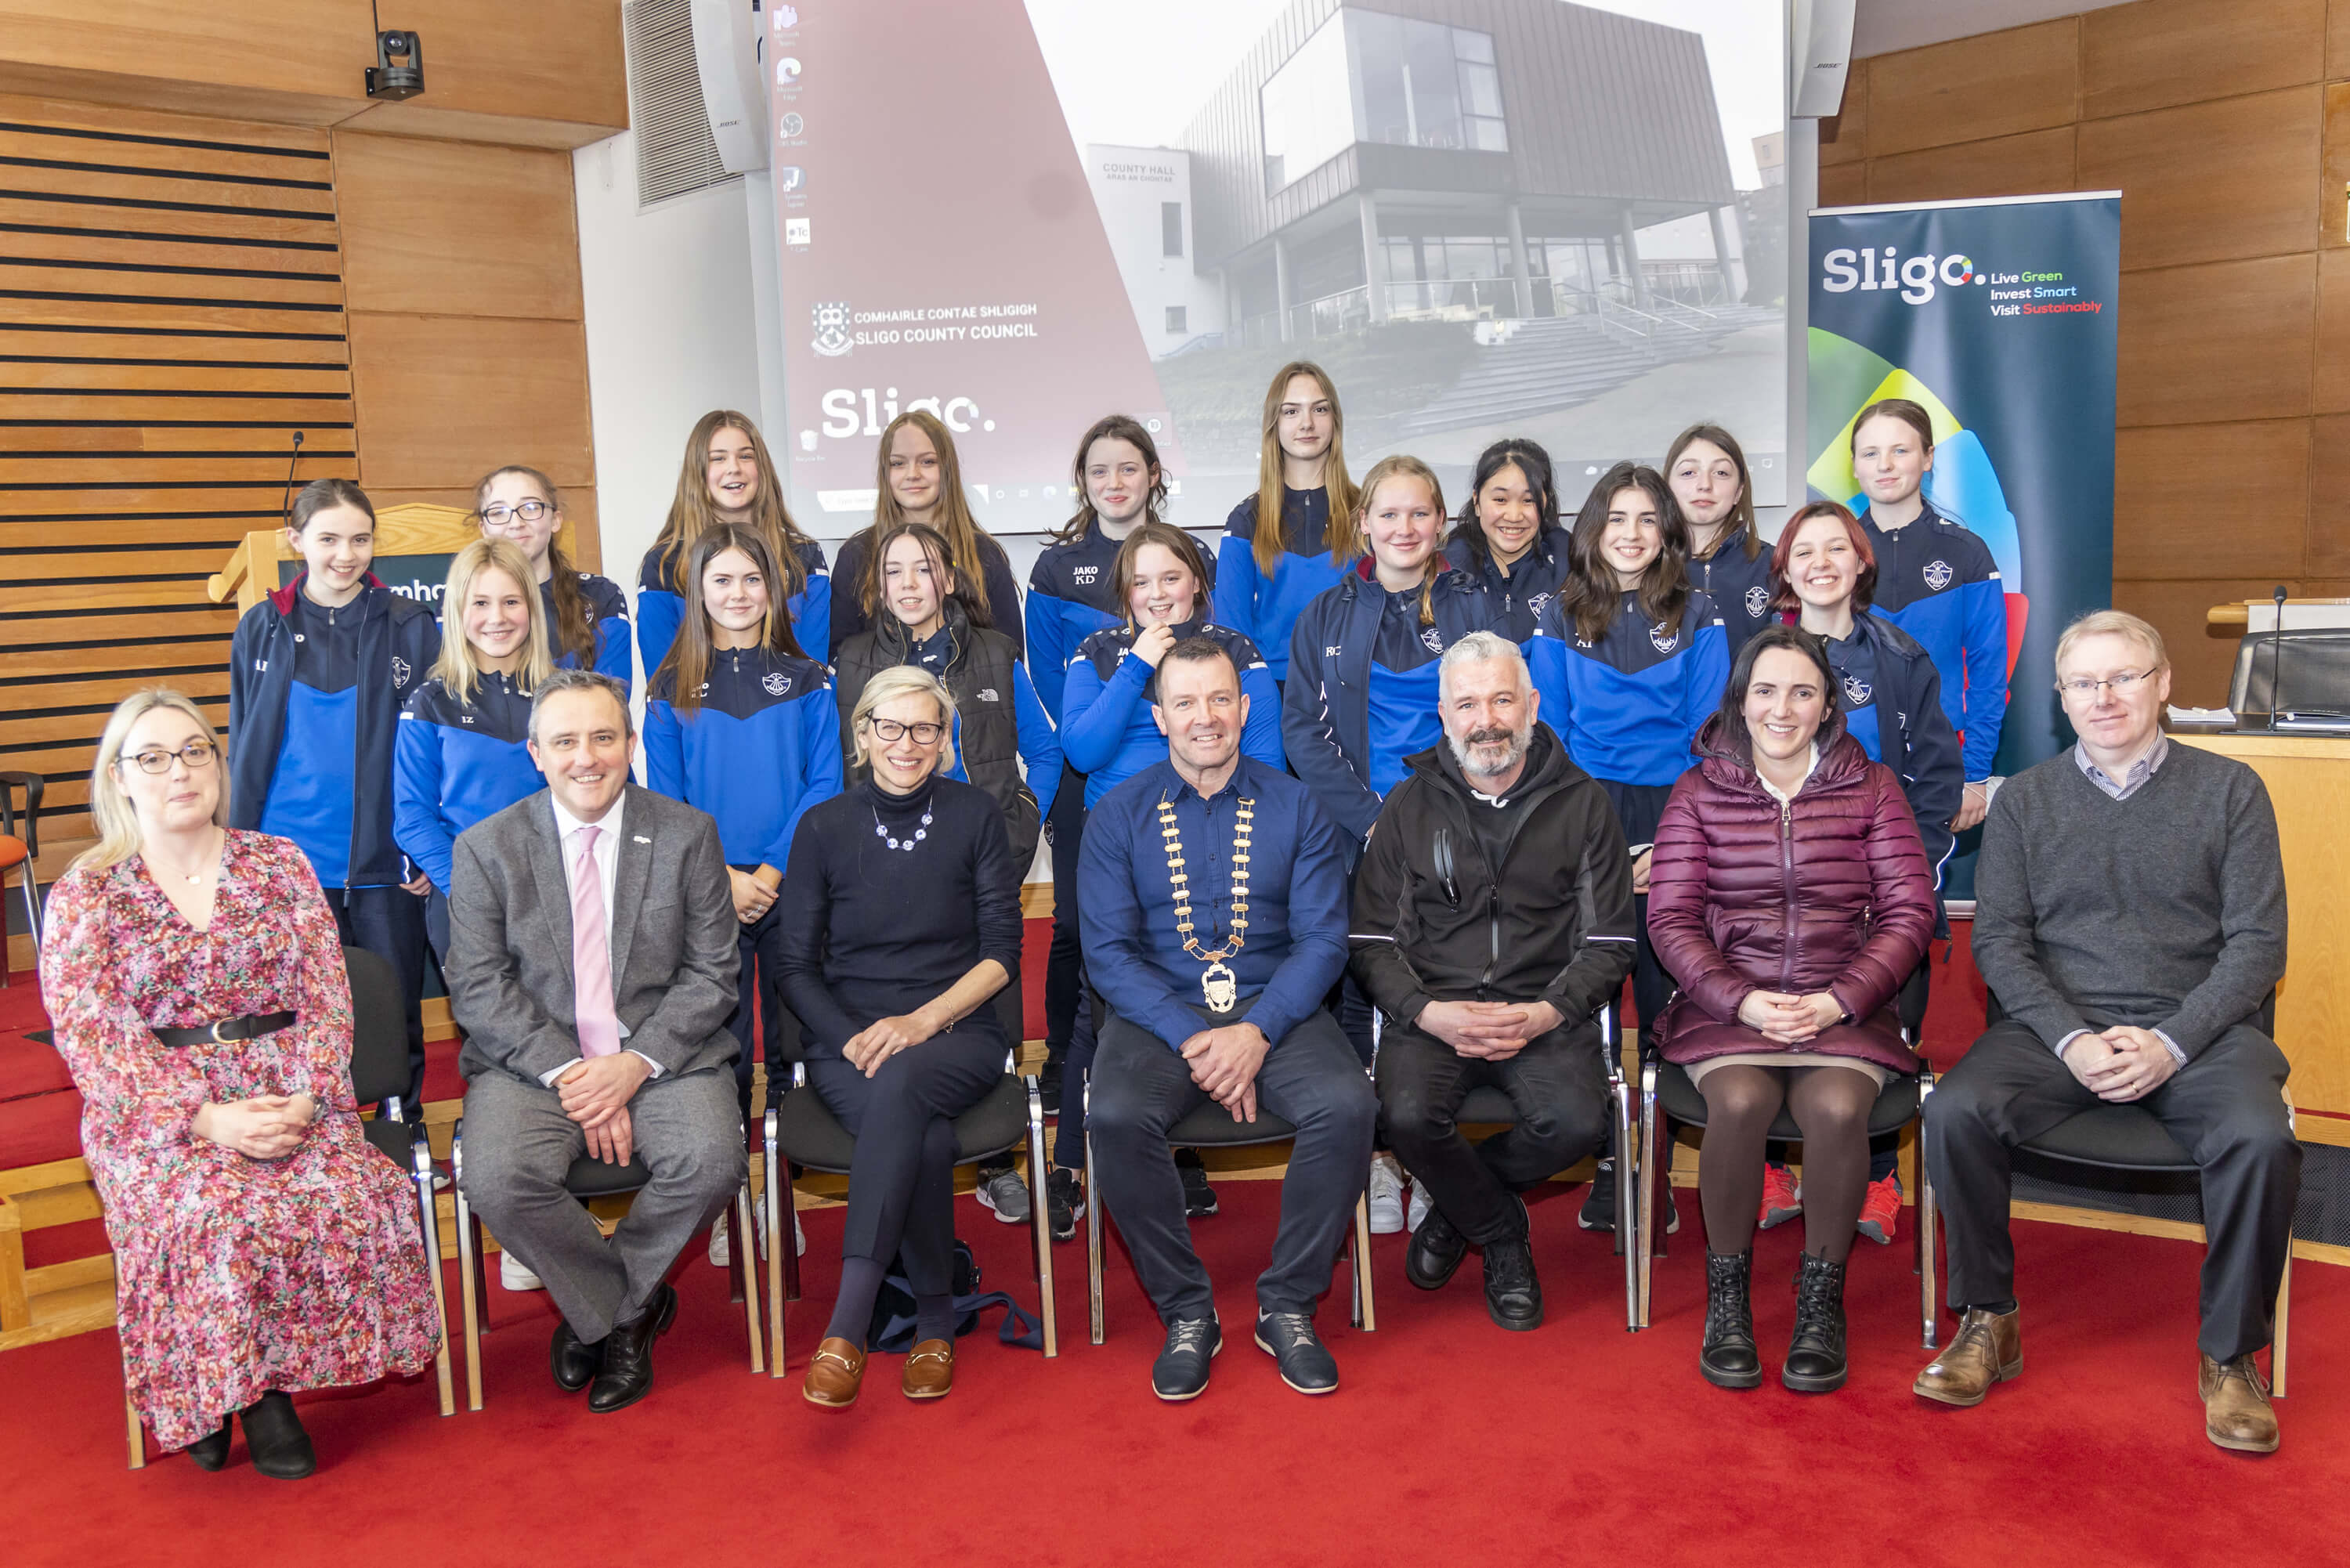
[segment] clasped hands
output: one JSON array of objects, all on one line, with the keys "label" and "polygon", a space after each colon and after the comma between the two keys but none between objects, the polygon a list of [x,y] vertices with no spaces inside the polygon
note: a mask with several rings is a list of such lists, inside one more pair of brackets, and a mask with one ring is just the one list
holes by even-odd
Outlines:
[{"label": "clasped hands", "polygon": [[1844,1007],[1832,994],[1825,992],[1804,995],[1757,990],[1748,993],[1738,1007],[1738,1021],[1779,1044],[1795,1045],[1806,1043],[1844,1016]]},{"label": "clasped hands", "polygon": [[1272,1043],[1253,1023],[1244,1021],[1197,1032],[1183,1041],[1177,1050],[1188,1065],[1195,1083],[1238,1122],[1254,1123],[1258,1112],[1255,1079]]},{"label": "clasped hands", "polygon": [[289,1096],[267,1095],[230,1102],[207,1103],[197,1109],[189,1125],[194,1135],[255,1159],[276,1159],[290,1154],[298,1147],[316,1116],[317,1102],[307,1092]]},{"label": "clasped hands", "polygon": [[2178,1062],[2159,1037],[2149,1030],[2119,1024],[2099,1033],[2079,1034],[2064,1047],[2062,1059],[2077,1080],[2102,1099],[2114,1103],[2126,1103],[2139,1099],[2169,1079],[2178,1069]]},{"label": "clasped hands", "polygon": [[1426,1004],[1414,1022],[1417,1028],[1452,1047],[1459,1055],[1488,1061],[1505,1061],[1516,1055],[1533,1040],[1559,1027],[1565,1020],[1556,1008],[1545,1001],[1524,1003],[1432,1001]]},{"label": "clasped hands", "polygon": [[882,1018],[850,1038],[842,1047],[843,1056],[870,1079],[889,1057],[929,1040],[946,1027],[952,1020],[927,1004],[909,1013]]},{"label": "clasped hands", "polygon": [[585,1058],[558,1077],[555,1084],[564,1112],[585,1130],[587,1151],[593,1158],[617,1166],[628,1164],[633,1151],[632,1128],[627,1105],[652,1071],[649,1063],[632,1051],[623,1050],[608,1054]]},{"label": "clasped hands", "polygon": [[767,912],[779,894],[780,874],[772,874],[770,867],[763,866],[752,873],[728,867],[732,901],[739,922],[746,925],[754,923]]}]

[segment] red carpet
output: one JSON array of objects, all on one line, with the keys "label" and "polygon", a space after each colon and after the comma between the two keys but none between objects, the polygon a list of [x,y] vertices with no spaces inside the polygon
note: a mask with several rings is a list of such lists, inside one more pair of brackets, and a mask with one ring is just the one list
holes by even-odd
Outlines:
[{"label": "red carpet", "polygon": [[[2262,1460],[2220,1453],[2203,1439],[2194,1386],[2196,1247],[2076,1229],[2020,1225],[2028,1370],[1973,1412],[1929,1407],[1907,1392],[1921,1359],[1908,1241],[1855,1254],[1853,1383],[1834,1397],[1713,1390],[1693,1367],[1703,1297],[1693,1210],[1658,1275],[1653,1329],[1624,1333],[1620,1271],[1606,1240],[1574,1229],[1577,1189],[1554,1188],[1534,1210],[1550,1321],[1534,1334],[1505,1335],[1484,1318],[1472,1260],[1448,1291],[1427,1296],[1402,1281],[1402,1236],[1378,1239],[1378,1332],[1348,1331],[1343,1277],[1321,1312],[1345,1381],[1336,1397],[1314,1401],[1287,1391],[1245,1330],[1277,1196],[1272,1184],[1222,1182],[1223,1214],[1195,1226],[1231,1334],[1207,1395],[1186,1407],[1157,1404],[1146,1384],[1159,1336],[1123,1256],[1112,1250],[1107,1344],[1087,1345],[1081,1249],[1057,1248],[1064,1338],[1059,1360],[966,1338],[956,1392],[940,1406],[911,1407],[896,1393],[896,1358],[876,1357],[861,1407],[836,1416],[805,1407],[796,1382],[827,1312],[841,1211],[809,1215],[808,1300],[792,1311],[790,1379],[752,1378],[719,1272],[693,1254],[678,1275],[687,1299],[645,1404],[597,1418],[547,1380],[546,1298],[493,1292],[484,1411],[447,1418],[439,1418],[429,1382],[303,1400],[323,1467],[307,1484],[257,1478],[237,1443],[230,1469],[208,1476],[176,1456],[125,1470],[114,1338],[96,1334],[0,1356],[0,1467],[16,1503],[2,1559],[16,1568],[182,1561],[484,1562],[529,1564],[712,1563],[1394,1563],[1440,1552],[1481,1561],[1842,1564],[2340,1563],[2350,1274],[2319,1264],[2297,1269],[2293,1379],[2282,1453]],[[1786,1342],[1798,1225],[1760,1238],[1757,1327],[1773,1367]],[[1024,1236],[962,1199],[958,1218],[993,1283],[1030,1300]]]}]

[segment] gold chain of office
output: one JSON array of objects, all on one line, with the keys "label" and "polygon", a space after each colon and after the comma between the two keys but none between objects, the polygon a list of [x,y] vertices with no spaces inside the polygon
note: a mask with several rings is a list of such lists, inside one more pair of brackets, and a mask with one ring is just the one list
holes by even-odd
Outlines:
[{"label": "gold chain of office", "polygon": [[1194,932],[1182,845],[1171,802],[1163,795],[1158,805],[1178,932],[1183,939],[1183,951],[1208,965],[1201,979],[1207,1007],[1219,1014],[1232,1011],[1237,997],[1237,978],[1223,961],[1237,955],[1244,944],[1247,924],[1250,855],[1253,799],[1238,798],[1232,859],[1230,937],[1214,951],[1202,950]]}]

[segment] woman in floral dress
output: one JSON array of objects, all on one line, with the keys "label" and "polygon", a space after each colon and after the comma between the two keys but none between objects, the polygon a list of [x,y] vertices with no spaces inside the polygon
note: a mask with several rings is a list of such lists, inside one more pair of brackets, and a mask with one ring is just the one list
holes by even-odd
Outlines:
[{"label": "woman in floral dress", "polygon": [[[227,1459],[229,1414],[241,1411],[256,1470],[293,1479],[316,1467],[288,1392],[416,1372],[432,1360],[441,1329],[408,1178],[362,1139],[348,1068],[353,1021],[335,921],[304,855],[286,839],[227,829],[227,770],[213,730],[183,695],[151,690],[118,707],[100,742],[89,797],[100,840],[55,884],[39,970],[44,1001],[85,1106],[81,1133],[116,1259],[120,1334],[130,1399],[161,1443],[215,1470]],[[167,1033],[221,1026],[253,1038],[166,1041]]]}]

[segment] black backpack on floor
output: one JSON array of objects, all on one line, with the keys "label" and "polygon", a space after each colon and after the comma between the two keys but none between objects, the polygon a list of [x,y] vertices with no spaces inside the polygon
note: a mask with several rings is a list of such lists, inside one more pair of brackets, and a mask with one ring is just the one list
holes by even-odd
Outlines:
[{"label": "black backpack on floor", "polygon": [[[1006,1292],[978,1293],[981,1274],[971,1247],[958,1237],[954,1241],[951,1274],[954,1334],[958,1338],[976,1331],[983,1310],[1001,1305],[1006,1311],[998,1333],[1001,1343],[1042,1350],[1041,1321],[1023,1310]],[[894,1258],[878,1293],[867,1338],[868,1351],[901,1355],[913,1349],[917,1329],[917,1304],[901,1260]]]}]

